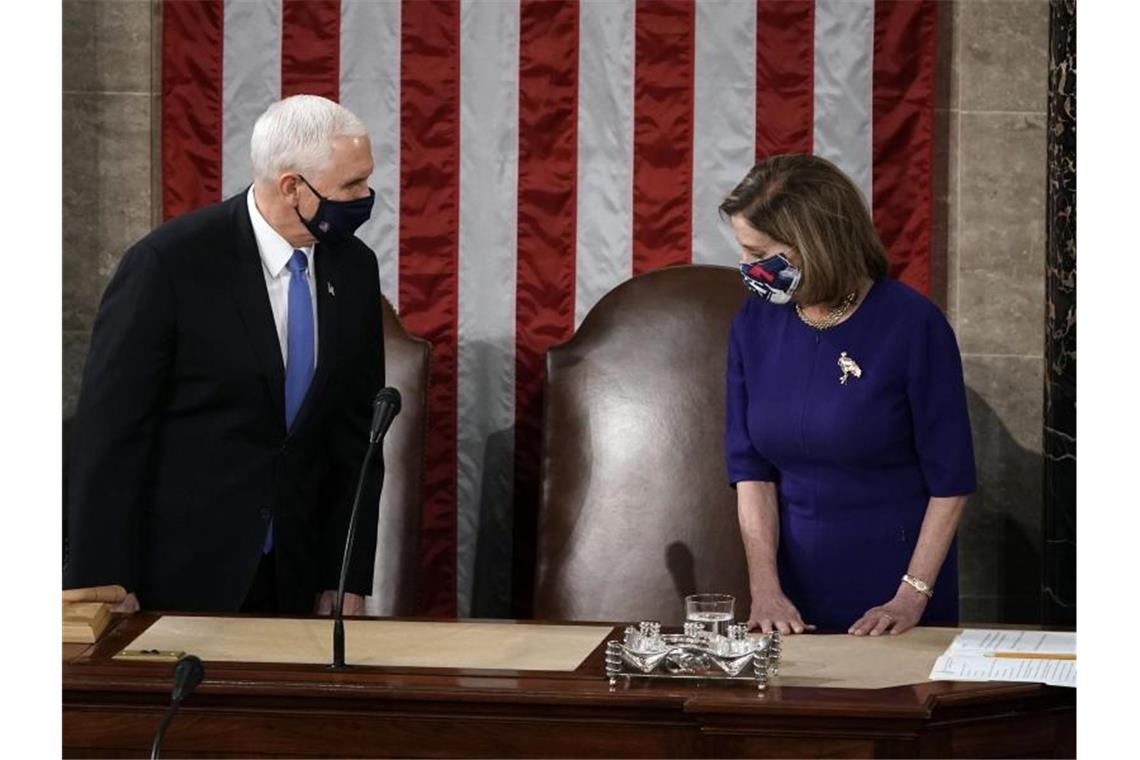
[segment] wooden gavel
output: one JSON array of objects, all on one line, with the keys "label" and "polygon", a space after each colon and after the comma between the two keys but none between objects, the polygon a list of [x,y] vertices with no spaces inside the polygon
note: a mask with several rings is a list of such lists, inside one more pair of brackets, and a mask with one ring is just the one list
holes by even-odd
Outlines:
[{"label": "wooden gavel", "polygon": [[122,602],[128,596],[125,588],[119,585],[107,585],[103,586],[67,589],[62,592],[62,602],[67,603],[92,602],[101,602],[115,604]]}]

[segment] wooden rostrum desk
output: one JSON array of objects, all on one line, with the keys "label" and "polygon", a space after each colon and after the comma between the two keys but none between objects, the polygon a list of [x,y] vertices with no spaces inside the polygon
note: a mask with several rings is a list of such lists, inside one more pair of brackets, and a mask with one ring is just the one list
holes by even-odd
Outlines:
[{"label": "wooden rostrum desk", "polygon": [[[636,681],[611,688],[603,675],[604,641],[572,672],[358,667],[336,673],[319,664],[258,664],[206,661],[206,679],[183,705],[165,737],[164,756],[425,757],[1075,757],[1076,690],[1007,683],[924,682],[878,690],[780,685],[779,678],[763,693],[749,686]],[[98,645],[64,645],[62,675],[63,756],[148,756],[153,734],[169,701],[173,663],[113,660],[161,616],[154,612],[118,618]],[[523,620],[516,625],[545,625]]]}]

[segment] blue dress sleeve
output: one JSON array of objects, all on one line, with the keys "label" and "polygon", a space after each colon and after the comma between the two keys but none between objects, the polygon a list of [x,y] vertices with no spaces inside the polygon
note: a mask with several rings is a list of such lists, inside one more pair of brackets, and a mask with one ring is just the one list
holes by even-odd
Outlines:
[{"label": "blue dress sleeve", "polygon": [[778,477],[777,469],[756,451],[749,436],[747,424],[748,408],[748,393],[743,362],[738,339],[739,318],[733,321],[728,343],[727,364],[725,443],[726,466],[730,484],[734,487],[739,481],[776,481]]},{"label": "blue dress sleeve", "polygon": [[952,329],[942,313],[932,305],[915,334],[910,351],[906,390],[913,421],[913,433],[920,464],[930,496],[938,497],[967,495],[976,491],[976,470],[960,352]]}]

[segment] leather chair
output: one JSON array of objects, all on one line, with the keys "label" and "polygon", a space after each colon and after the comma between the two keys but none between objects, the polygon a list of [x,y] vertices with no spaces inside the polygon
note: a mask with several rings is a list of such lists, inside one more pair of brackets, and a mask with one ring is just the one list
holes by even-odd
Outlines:
[{"label": "leather chair", "polygon": [[736,619],[746,619],[749,607],[746,561],[737,522],[734,490],[728,484],[723,455],[726,356],[729,327],[746,294],[735,268],[681,265],[632,278],[606,295],[589,313],[571,340],[547,352],[544,406],[542,473],[535,593],[535,616],[544,619],[618,621],[656,620],[675,626],[684,619],[683,597],[692,593],[730,593],[736,597]]},{"label": "leather chair", "polygon": [[366,613],[370,615],[410,616],[418,613],[419,532],[421,523],[430,351],[430,342],[410,335],[404,328],[391,304],[384,298],[382,322],[384,336],[387,385],[394,387],[401,393],[402,408],[385,438],[384,453],[386,470],[380,506],[372,595],[366,598]]}]

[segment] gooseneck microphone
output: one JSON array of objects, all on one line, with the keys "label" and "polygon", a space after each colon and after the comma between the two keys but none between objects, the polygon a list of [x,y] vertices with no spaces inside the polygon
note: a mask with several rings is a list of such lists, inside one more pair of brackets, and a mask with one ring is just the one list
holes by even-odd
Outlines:
[{"label": "gooseneck microphone", "polygon": [[[345,669],[345,640],[343,616],[343,603],[348,569],[353,549],[359,508],[369,464],[372,460],[377,445],[381,444],[394,419],[401,409],[401,396],[394,387],[385,387],[379,391],[373,402],[373,413],[369,434],[369,444],[361,468],[349,522],[334,611],[333,642],[333,669]],[[380,486],[382,491],[384,472],[383,456],[381,451],[380,462]]]},{"label": "gooseneck microphone", "polygon": [[174,669],[172,696],[171,703],[158,728],[152,744],[151,760],[157,760],[166,731],[182,701],[197,687],[204,677],[204,668],[200,659],[194,655],[185,655],[178,660]]},{"label": "gooseneck microphone", "polygon": [[401,409],[401,396],[397,389],[390,387],[385,387],[379,391],[373,402],[373,415],[370,428],[369,443],[376,443],[381,441],[386,434],[394,419]]}]

